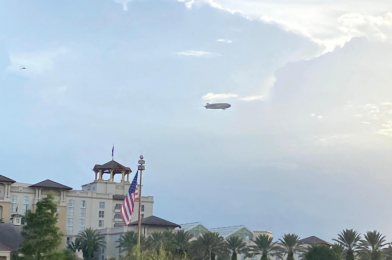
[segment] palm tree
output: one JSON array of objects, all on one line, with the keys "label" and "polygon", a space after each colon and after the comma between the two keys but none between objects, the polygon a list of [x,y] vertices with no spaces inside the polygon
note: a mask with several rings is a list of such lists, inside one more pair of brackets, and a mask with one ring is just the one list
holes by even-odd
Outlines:
[{"label": "palm tree", "polygon": [[126,252],[126,256],[129,256],[132,252],[133,248],[137,245],[138,239],[137,233],[136,233],[132,231],[129,231],[125,233],[116,241],[118,244],[117,248],[120,248],[121,253],[124,252]]},{"label": "palm tree", "polygon": [[283,254],[286,255],[287,253],[287,260],[294,260],[294,254],[297,253],[303,253],[306,251],[302,244],[299,240],[300,240],[299,236],[295,234],[284,234],[283,238],[278,240],[281,244],[282,248],[280,249]]},{"label": "palm tree", "polygon": [[75,242],[71,242],[71,243],[67,245],[67,249],[71,250],[73,252],[79,251],[81,248],[81,242],[79,238],[77,238],[76,237]]},{"label": "palm tree", "polygon": [[209,260],[215,260],[216,256],[222,258],[228,256],[230,252],[227,247],[227,244],[222,236],[215,232],[206,232],[196,240],[191,243],[192,247],[192,254],[194,255],[194,259]]},{"label": "palm tree", "polygon": [[95,252],[101,247],[105,247],[106,243],[105,242],[105,238],[98,231],[91,228],[88,228],[83,231],[79,233],[78,238],[80,239],[81,247],[83,254],[83,258],[86,260],[90,260],[94,259]]},{"label": "palm tree", "polygon": [[361,240],[359,246],[359,253],[362,259],[367,260],[381,260],[383,256],[386,256],[384,248],[387,244],[384,236],[380,233],[376,231],[368,231],[364,236],[364,240]]},{"label": "palm tree", "polygon": [[162,232],[153,232],[147,239],[147,248],[151,250],[155,250],[157,253],[162,245],[163,247],[164,237],[164,236]]},{"label": "palm tree", "polygon": [[361,238],[360,234],[352,229],[345,229],[347,230],[343,230],[339,235],[338,233],[338,239],[332,239],[335,241],[339,244],[343,246],[345,248],[346,260],[354,260],[354,253],[358,248],[358,242],[359,242]]},{"label": "palm tree", "polygon": [[175,254],[177,254],[181,256],[184,256],[188,250],[190,246],[190,240],[191,240],[193,236],[190,232],[182,230],[181,230],[177,232],[176,232],[173,237],[173,242]]},{"label": "palm tree", "polygon": [[336,258],[337,259],[341,260],[343,259],[344,251],[344,247],[340,244],[336,243],[331,246],[331,249],[334,254]]},{"label": "palm tree", "polygon": [[255,240],[252,241],[256,244],[249,247],[248,253],[251,257],[259,255],[261,255],[261,260],[268,260],[269,258],[270,257],[281,256],[280,248],[277,244],[277,242],[273,242],[273,238],[265,234],[261,234],[263,235],[259,235]]},{"label": "palm tree", "polygon": [[236,236],[230,236],[230,237],[226,239],[227,247],[231,252],[232,256],[231,259],[233,260],[237,260],[237,254],[241,254],[246,253],[247,249],[247,245],[246,244],[240,237]]}]

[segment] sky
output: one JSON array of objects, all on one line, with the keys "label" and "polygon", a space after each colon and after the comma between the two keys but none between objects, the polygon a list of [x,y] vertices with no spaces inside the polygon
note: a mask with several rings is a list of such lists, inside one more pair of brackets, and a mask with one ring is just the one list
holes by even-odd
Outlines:
[{"label": "sky", "polygon": [[[377,229],[392,240],[391,208],[387,199],[391,197],[392,105],[392,1],[310,0],[184,0],[92,0],[67,2],[43,1],[0,1],[0,73],[0,110],[2,122],[0,130],[0,173],[19,182],[36,183],[48,178],[79,190],[81,185],[94,180],[93,166],[111,161],[111,148],[115,146],[114,160],[136,171],[138,157],[143,153],[146,163],[143,194],[155,196],[154,215],[179,223],[200,222],[209,228],[239,225],[244,225],[253,230],[269,230],[278,238],[285,233],[296,233],[302,238],[315,235],[330,242],[344,228],[353,228],[362,233]],[[233,106],[226,110],[205,110],[206,102],[229,102]]]}]

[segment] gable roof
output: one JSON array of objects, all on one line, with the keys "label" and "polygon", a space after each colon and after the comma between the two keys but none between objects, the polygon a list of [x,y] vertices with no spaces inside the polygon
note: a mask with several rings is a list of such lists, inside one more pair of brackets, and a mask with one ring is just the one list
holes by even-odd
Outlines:
[{"label": "gable roof", "polygon": [[47,179],[48,180],[45,180],[36,184],[30,186],[28,187],[44,188],[61,189],[68,190],[72,190],[72,188],[59,183],[55,182],[51,180]]},{"label": "gable roof", "polygon": [[0,235],[1,233],[0,240],[0,244],[1,244],[9,248],[13,251],[17,250],[21,247],[23,240],[23,238],[21,234],[22,228],[21,226],[15,226],[12,224],[0,223]]},{"label": "gable roof", "polygon": [[109,170],[113,170],[116,172],[127,171],[132,172],[132,170],[128,167],[124,166],[117,162],[113,160],[102,165],[96,164],[93,169],[94,171],[97,170],[104,170],[102,171]]},{"label": "gable roof", "polygon": [[331,244],[315,236],[310,236],[312,237],[308,237],[300,240],[298,241],[304,244],[325,244],[329,245]]},{"label": "gable roof", "polygon": [[15,181],[5,176],[1,175],[0,176],[0,182],[6,182],[15,183]]},{"label": "gable roof", "polygon": [[[155,216],[148,216],[150,217],[142,218],[141,223],[142,225],[153,226],[159,226],[170,227],[177,228],[175,227],[181,228],[181,226],[177,224],[171,222]],[[128,226],[133,226],[138,225],[138,221],[133,221],[135,222],[131,222]]]},{"label": "gable roof", "polygon": [[209,229],[199,222],[193,222],[195,223],[191,223],[181,224],[181,229],[185,230],[186,231],[190,230],[195,227],[199,226],[199,225],[208,230],[209,230]]},{"label": "gable roof", "polygon": [[227,227],[215,228],[209,229],[213,232],[216,232],[224,238],[226,238],[238,231],[244,228],[249,231],[249,232],[253,234],[249,229],[244,226],[240,225],[242,226],[235,226]]},{"label": "gable roof", "polygon": [[0,252],[3,251],[10,252],[15,251],[10,248],[0,243]]}]

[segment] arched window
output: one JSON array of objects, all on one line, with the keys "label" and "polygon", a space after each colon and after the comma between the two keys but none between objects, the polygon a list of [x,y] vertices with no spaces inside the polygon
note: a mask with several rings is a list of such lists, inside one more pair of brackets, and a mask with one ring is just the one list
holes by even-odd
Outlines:
[{"label": "arched window", "polygon": [[67,215],[70,216],[74,216],[74,200],[69,200],[68,204],[68,208]]}]

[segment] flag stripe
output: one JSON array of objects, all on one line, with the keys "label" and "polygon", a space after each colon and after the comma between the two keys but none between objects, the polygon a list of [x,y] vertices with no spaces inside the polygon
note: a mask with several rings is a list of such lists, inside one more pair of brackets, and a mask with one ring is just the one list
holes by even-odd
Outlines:
[{"label": "flag stripe", "polygon": [[128,225],[130,223],[132,215],[133,215],[134,207],[134,201],[136,196],[137,188],[137,182],[138,172],[137,172],[130,186],[127,194],[124,199],[120,212],[124,223],[124,225]]}]

